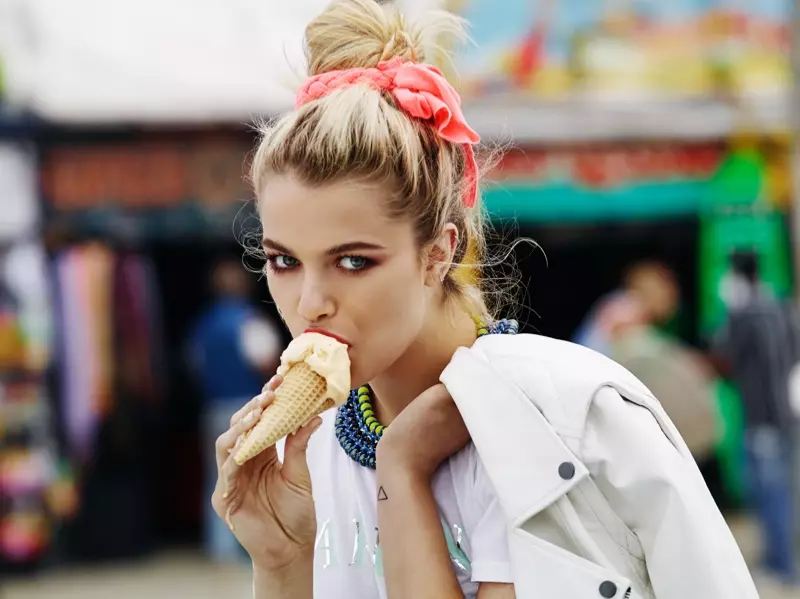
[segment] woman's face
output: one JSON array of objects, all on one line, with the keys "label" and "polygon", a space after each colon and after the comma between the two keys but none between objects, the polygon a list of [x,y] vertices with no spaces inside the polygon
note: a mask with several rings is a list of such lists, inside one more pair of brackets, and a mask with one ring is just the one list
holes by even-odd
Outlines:
[{"label": "woman's face", "polygon": [[420,334],[433,294],[435,276],[425,267],[410,223],[404,220],[392,220],[385,213],[386,194],[379,186],[345,181],[317,188],[306,186],[289,174],[270,178],[260,193],[259,208],[263,231],[263,247],[267,257],[266,273],[270,292],[294,338],[310,328],[322,329],[339,336],[350,344],[352,387],[367,383],[394,363]]}]

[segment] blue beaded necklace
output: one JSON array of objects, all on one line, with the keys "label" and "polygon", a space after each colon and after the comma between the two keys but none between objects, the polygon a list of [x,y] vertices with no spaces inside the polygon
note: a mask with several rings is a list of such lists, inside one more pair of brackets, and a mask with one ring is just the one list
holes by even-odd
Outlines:
[{"label": "blue beaded necklace", "polygon": [[[371,390],[368,386],[364,386],[352,390],[346,403],[338,408],[335,425],[335,432],[340,445],[351,458],[361,465],[372,469],[376,469],[376,447],[386,428],[378,422],[373,408]],[[486,325],[476,320],[478,337],[493,334],[516,334],[519,328],[517,321],[509,319],[503,319],[496,322]]]}]

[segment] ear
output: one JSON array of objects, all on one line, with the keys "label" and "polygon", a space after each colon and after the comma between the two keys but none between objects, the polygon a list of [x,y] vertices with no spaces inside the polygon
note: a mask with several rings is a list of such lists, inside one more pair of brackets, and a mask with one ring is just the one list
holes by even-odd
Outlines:
[{"label": "ear", "polygon": [[453,260],[458,242],[458,230],[454,223],[447,223],[437,238],[428,246],[425,257],[426,274],[425,279],[426,285],[431,286],[442,283],[452,265]]}]

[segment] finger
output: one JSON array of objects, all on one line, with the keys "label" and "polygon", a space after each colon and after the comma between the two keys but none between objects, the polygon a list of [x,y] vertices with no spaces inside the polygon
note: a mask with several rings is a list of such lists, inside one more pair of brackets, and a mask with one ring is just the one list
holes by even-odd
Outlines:
[{"label": "finger", "polygon": [[241,446],[244,441],[247,437],[247,433],[241,433],[238,437],[233,447],[229,451],[229,455],[235,455]]},{"label": "finger", "polygon": [[269,391],[273,392],[279,387],[283,380],[281,376],[276,374],[266,383],[262,389],[262,393]]},{"label": "finger", "polygon": [[216,455],[218,468],[221,468],[243,436],[246,433],[258,422],[263,411],[262,407],[257,407],[252,410],[227,431],[218,438],[216,444]]},{"label": "finger", "polygon": [[220,517],[224,517],[225,511],[227,508],[227,500],[222,499],[222,492],[220,489],[219,482],[213,494],[211,500],[212,506],[216,514]]},{"label": "finger", "polygon": [[238,465],[233,456],[230,456],[224,463],[220,471],[219,478],[219,482],[221,489],[221,499],[228,512],[235,508],[239,502],[239,491],[237,484],[239,475],[244,465]]},{"label": "finger", "polygon": [[225,513],[224,520],[226,524],[231,532],[235,532],[235,528],[232,520],[232,516],[234,511],[234,506],[231,502],[228,507]]},{"label": "finger", "polygon": [[234,487],[230,492],[228,496],[224,501],[226,502],[224,509],[224,513],[220,514],[226,524],[231,532],[236,532],[232,517],[238,510],[241,506],[243,499],[243,494],[238,492],[238,488]]},{"label": "finger", "polygon": [[323,422],[320,417],[316,417],[304,427],[298,430],[296,434],[290,435],[286,438],[282,471],[287,480],[309,491],[310,491],[310,476],[308,468],[306,455],[309,441],[311,437],[319,428]]},{"label": "finger", "polygon": [[233,530],[230,519],[232,514],[236,511],[241,503],[242,496],[238,487],[238,476],[242,467],[237,464],[232,454],[223,464],[219,469],[217,484],[212,495],[212,506],[219,517],[223,518],[228,526]]},{"label": "finger", "polygon": [[228,485],[227,478],[227,469],[225,466],[220,472],[211,500],[212,507],[216,513],[220,518],[224,518],[227,511],[231,511],[231,506],[234,506],[233,512],[236,505],[240,504],[240,498],[236,486],[226,487]]},{"label": "finger", "polygon": [[274,392],[270,390],[266,390],[266,385],[264,390],[262,390],[262,393],[254,397],[241,408],[233,414],[230,420],[230,427],[234,426],[244,417],[258,407],[266,405],[274,399]]}]

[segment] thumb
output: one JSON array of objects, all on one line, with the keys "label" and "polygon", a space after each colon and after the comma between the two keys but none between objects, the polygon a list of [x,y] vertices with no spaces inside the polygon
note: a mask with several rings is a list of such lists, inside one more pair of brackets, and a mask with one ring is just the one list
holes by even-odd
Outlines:
[{"label": "thumb", "polygon": [[307,462],[307,450],[310,438],[320,427],[323,421],[320,417],[316,417],[307,425],[299,430],[293,435],[289,435],[286,439],[284,453],[284,460],[282,470],[284,478],[290,482],[310,492],[311,488],[310,475]]}]

